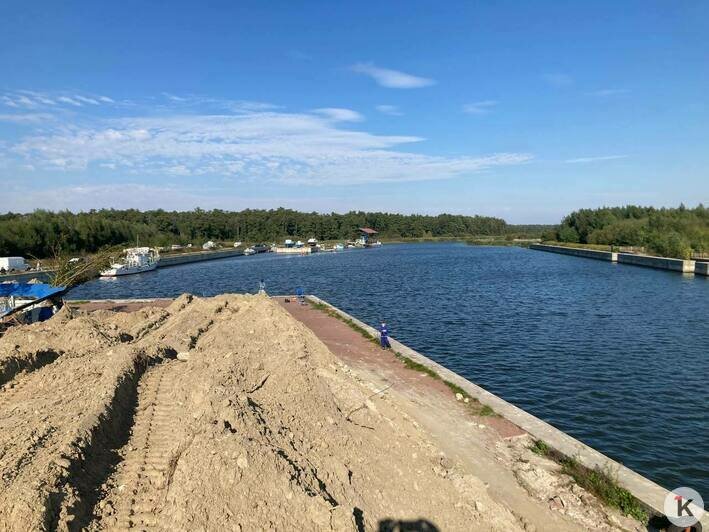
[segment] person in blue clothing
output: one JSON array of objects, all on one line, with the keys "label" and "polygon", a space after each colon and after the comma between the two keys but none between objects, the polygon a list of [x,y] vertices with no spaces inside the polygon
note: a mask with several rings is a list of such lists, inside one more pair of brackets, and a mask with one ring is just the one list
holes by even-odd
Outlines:
[{"label": "person in blue clothing", "polygon": [[296,296],[298,303],[303,304],[305,304],[304,291],[302,287],[297,287],[296,290]]},{"label": "person in blue clothing", "polygon": [[386,350],[391,348],[388,336],[389,336],[388,328],[386,322],[382,321],[380,327],[379,327],[381,347]]}]

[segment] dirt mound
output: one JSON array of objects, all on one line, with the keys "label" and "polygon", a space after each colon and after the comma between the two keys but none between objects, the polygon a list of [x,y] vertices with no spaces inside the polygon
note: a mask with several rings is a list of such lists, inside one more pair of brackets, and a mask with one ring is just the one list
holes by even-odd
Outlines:
[{"label": "dirt mound", "polygon": [[166,309],[144,309],[130,314],[100,311],[87,315],[65,312],[46,323],[19,327],[0,339],[0,371],[6,382],[0,394],[0,528],[11,530],[137,528],[160,529],[395,530],[405,522],[425,530],[520,530],[520,521],[506,508],[489,497],[482,482],[458,469],[430,443],[418,425],[391,405],[386,396],[360,385],[313,333],[267,297],[230,295],[204,299],[182,296]]}]

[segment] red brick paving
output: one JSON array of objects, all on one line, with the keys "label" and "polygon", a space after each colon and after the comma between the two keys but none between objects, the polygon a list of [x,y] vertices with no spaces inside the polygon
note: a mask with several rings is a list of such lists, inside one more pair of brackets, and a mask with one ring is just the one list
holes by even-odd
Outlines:
[{"label": "red brick paving", "polygon": [[320,340],[337,356],[348,365],[354,368],[362,368],[377,374],[389,381],[394,389],[415,394],[432,394],[438,398],[451,401],[453,406],[458,407],[477,422],[494,428],[502,439],[526,434],[523,430],[504,418],[493,416],[478,416],[469,411],[463,410],[461,403],[456,402],[451,390],[442,381],[434,379],[423,373],[408,369],[394,355],[391,351],[385,351],[341,321],[307,304],[299,305],[294,298],[289,298],[291,303],[286,303],[284,298],[274,298],[293,316],[313,331]]}]

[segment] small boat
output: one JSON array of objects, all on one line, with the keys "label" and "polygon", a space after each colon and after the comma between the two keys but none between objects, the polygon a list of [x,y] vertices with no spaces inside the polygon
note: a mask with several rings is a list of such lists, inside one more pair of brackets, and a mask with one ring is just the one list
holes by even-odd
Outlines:
[{"label": "small boat", "polygon": [[251,256],[249,255],[254,255],[258,252],[252,247],[249,247],[244,250],[244,255]]},{"label": "small boat", "polygon": [[113,277],[141,273],[154,270],[156,269],[159,261],[159,253],[147,247],[125,249],[126,257],[123,262],[118,262],[111,264],[110,268],[100,272],[101,277]]},{"label": "small boat", "polygon": [[342,243],[338,243],[334,245],[334,250],[339,251],[341,251],[345,249],[345,247]]}]

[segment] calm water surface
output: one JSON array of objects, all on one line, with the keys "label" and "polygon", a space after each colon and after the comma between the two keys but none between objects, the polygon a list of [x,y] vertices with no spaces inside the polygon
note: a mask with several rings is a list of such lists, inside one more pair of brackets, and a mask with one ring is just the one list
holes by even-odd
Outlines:
[{"label": "calm water surface", "polygon": [[393,336],[469,379],[670,489],[689,485],[709,500],[709,321],[709,279],[517,248],[474,247],[456,243],[399,245],[308,256],[259,255],[185,265],[118,279],[94,281],[73,290],[71,296],[79,299],[173,297],[185,292],[208,296],[226,292],[256,292],[261,277],[272,294],[293,293],[297,285],[373,325],[386,318]]}]

